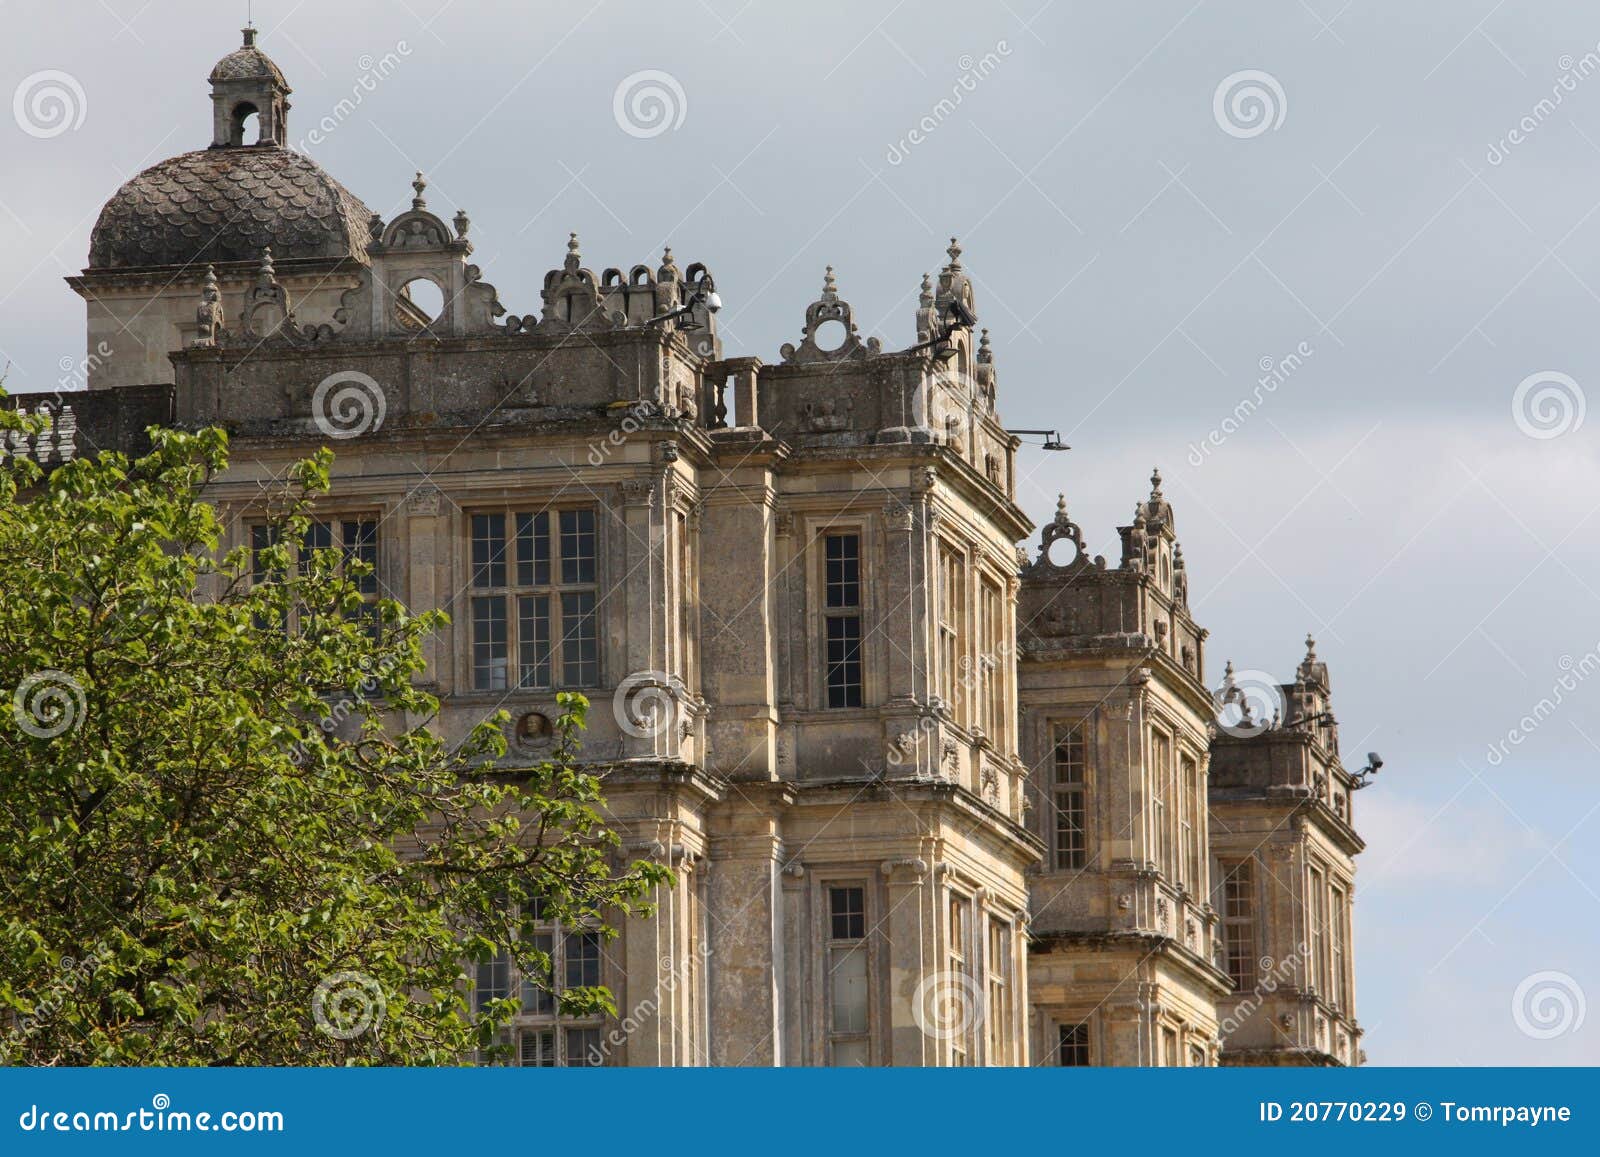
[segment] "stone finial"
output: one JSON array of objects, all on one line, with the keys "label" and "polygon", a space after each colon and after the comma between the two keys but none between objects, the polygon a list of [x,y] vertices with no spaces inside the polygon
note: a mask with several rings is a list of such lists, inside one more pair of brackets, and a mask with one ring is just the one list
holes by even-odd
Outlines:
[{"label": "stone finial", "polygon": [[1306,653],[1304,661],[1307,664],[1315,663],[1317,660],[1315,649],[1315,639],[1309,632],[1306,637]]},{"label": "stone finial", "polygon": [[657,272],[657,281],[677,281],[681,278],[670,245],[664,247],[661,264]]},{"label": "stone finial", "polygon": [[1059,522],[1064,522],[1068,520],[1067,504],[1065,500],[1064,491],[1058,494],[1058,501],[1056,509],[1056,520]]},{"label": "stone finial", "polygon": [[832,265],[826,266],[822,299],[827,300],[837,300],[837,288]]},{"label": "stone finial", "polygon": [[453,219],[453,224],[459,239],[465,239],[468,233],[470,226],[470,220],[466,212],[462,209],[458,209]]},{"label": "stone finial", "polygon": [[581,263],[580,243],[576,232],[570,232],[567,247],[568,252],[565,259],[564,266],[567,270],[574,272],[579,271]]},{"label": "stone finial", "polygon": [[947,250],[950,260],[946,268],[950,271],[957,271],[962,268],[960,260],[962,249],[956,237],[951,237]]},{"label": "stone finial", "polygon": [[991,362],[993,357],[988,328],[981,329],[977,357],[977,361],[981,363]]},{"label": "stone finial", "polygon": [[412,184],[415,193],[412,203],[412,211],[422,211],[427,207],[424,195],[427,183],[421,171],[417,171]]},{"label": "stone finial", "polygon": [[1237,704],[1240,711],[1239,725],[1245,727],[1254,727],[1253,713],[1248,695],[1238,688],[1233,664],[1229,659],[1225,665],[1223,683],[1218,695],[1218,703],[1223,706]]},{"label": "stone finial", "polygon": [[1143,504],[1136,504],[1133,526],[1136,530],[1143,530],[1146,526],[1146,519]]},{"label": "stone finial", "polygon": [[919,299],[919,306],[924,309],[930,308],[934,303],[934,298],[932,282],[929,274],[925,272],[922,276]]},{"label": "stone finial", "polygon": [[223,320],[220,289],[213,266],[208,264],[202,290],[202,300],[196,312],[197,336],[194,344],[207,347],[215,345]]},{"label": "stone finial", "polygon": [[262,256],[258,271],[257,282],[261,288],[271,288],[275,282],[275,268],[271,249],[269,245],[263,249]]},{"label": "stone finial", "polygon": [[1151,486],[1151,496],[1152,501],[1160,501],[1162,498],[1161,484],[1162,478],[1158,467],[1154,469],[1150,478]]}]

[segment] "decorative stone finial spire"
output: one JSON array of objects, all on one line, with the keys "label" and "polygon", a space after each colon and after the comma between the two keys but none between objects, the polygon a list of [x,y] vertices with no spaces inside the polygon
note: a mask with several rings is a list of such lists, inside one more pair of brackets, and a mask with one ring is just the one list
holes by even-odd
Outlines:
[{"label": "decorative stone finial spire", "polygon": [[258,270],[257,283],[263,288],[270,288],[275,282],[275,267],[271,249],[269,245],[263,249],[261,260]]},{"label": "decorative stone finial spire", "polygon": [[960,260],[962,249],[956,237],[951,237],[950,244],[946,249],[950,259],[947,269],[951,271],[957,271],[962,268]]},{"label": "decorative stone finial spire", "polygon": [[1315,639],[1309,632],[1306,637],[1306,653],[1304,662],[1308,664],[1317,662],[1317,658],[1315,650]]},{"label": "decorative stone finial spire", "polygon": [[1068,517],[1067,506],[1065,499],[1064,492],[1059,492],[1056,513],[1057,521],[1066,521]]},{"label": "decorative stone finial spire", "polygon": [[1154,469],[1150,478],[1151,486],[1151,493],[1150,497],[1153,502],[1159,502],[1163,497],[1161,489],[1162,477],[1158,467]]},{"label": "decorative stone finial spire", "polygon": [[824,300],[835,300],[837,296],[837,288],[832,266],[828,265],[825,270],[824,286],[822,296]]},{"label": "decorative stone finial spire", "polygon": [[930,308],[934,302],[933,288],[931,279],[929,274],[925,272],[922,276],[920,288],[919,303],[920,307],[924,309]]},{"label": "decorative stone finial spire", "polygon": [[676,264],[670,245],[664,247],[661,264],[657,272],[657,281],[680,281],[680,272]]},{"label": "decorative stone finial spire", "polygon": [[417,170],[412,185],[414,192],[414,197],[412,201],[412,211],[422,211],[427,207],[424,195],[427,183],[422,172]]},{"label": "decorative stone finial spire", "polygon": [[993,357],[988,328],[981,329],[977,358],[980,363],[991,362]]}]

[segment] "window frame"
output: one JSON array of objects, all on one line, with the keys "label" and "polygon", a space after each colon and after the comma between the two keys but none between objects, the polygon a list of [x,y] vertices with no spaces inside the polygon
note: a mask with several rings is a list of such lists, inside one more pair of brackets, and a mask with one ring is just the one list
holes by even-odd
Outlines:
[{"label": "window frame", "polygon": [[[857,522],[821,524],[817,527],[811,540],[815,548],[814,579],[815,605],[818,621],[816,636],[819,662],[815,663],[817,702],[822,711],[860,710],[871,706],[869,663],[867,657],[871,587],[869,561],[871,541],[865,524]],[[856,542],[855,603],[830,605],[830,539],[852,539]],[[848,666],[848,659],[841,659],[837,665],[831,658],[834,641],[848,647],[848,639],[843,637],[852,619],[856,634],[855,657],[856,675],[854,703],[847,672],[840,684],[840,703],[835,704],[833,673],[836,666]],[[836,640],[831,636],[836,629],[842,637]]]},{"label": "window frame", "polygon": [[1153,725],[1149,730],[1150,742],[1151,821],[1153,829],[1152,851],[1157,870],[1169,879],[1173,880],[1176,836],[1172,806],[1173,771],[1176,751],[1176,740],[1173,733]]},{"label": "window frame", "polygon": [[[1090,844],[1091,738],[1092,716],[1074,721],[1052,721],[1051,726],[1050,845],[1053,866],[1056,871],[1085,871],[1090,864]],[[1076,814],[1078,844],[1075,857],[1068,856],[1063,846],[1062,816]],[[1075,736],[1079,752],[1074,778],[1066,779],[1064,773],[1075,769],[1063,766],[1062,754],[1064,739]]]},{"label": "window frame", "polygon": [[955,544],[941,537],[937,538],[936,560],[935,623],[937,642],[939,693],[957,726],[968,726],[971,721],[971,705],[963,683],[963,675],[971,671],[971,657],[968,652],[970,639],[969,581],[971,572],[968,553]]},{"label": "window frame", "polygon": [[[831,1067],[845,1063],[836,1061],[836,1048],[863,1048],[866,1067],[876,1063],[876,999],[877,969],[874,957],[874,900],[870,878],[860,874],[841,874],[818,879],[817,886],[818,931],[814,942],[818,947],[817,985],[819,998],[816,1007],[820,1016],[819,1059],[821,1065]],[[860,952],[864,959],[865,1004],[864,1028],[835,1028],[835,991],[833,985],[835,961],[852,952]],[[834,892],[856,890],[861,898],[860,935],[835,936]]]},{"label": "window frame", "polygon": [[1093,1056],[1091,1023],[1089,1018],[1071,1025],[1057,1022],[1056,1067],[1093,1067],[1094,1061]]},{"label": "window frame", "polygon": [[[1259,886],[1254,855],[1237,860],[1219,862],[1218,906],[1221,916],[1223,943],[1224,967],[1238,992],[1253,990],[1260,982],[1258,967],[1259,951]],[[1236,957],[1236,947],[1242,951]]]},{"label": "window frame", "polygon": [[[510,503],[473,506],[463,513],[465,545],[462,596],[465,602],[462,666],[464,688],[468,694],[553,693],[564,690],[592,690],[605,686],[605,658],[601,640],[602,593],[605,589],[605,560],[601,529],[603,507],[596,502]],[[588,515],[591,553],[569,553],[566,518]],[[500,538],[480,533],[480,520],[500,519]],[[533,656],[525,655],[530,624],[543,623],[542,635],[535,635]],[[569,601],[588,597],[588,609],[569,609]],[[569,563],[578,566],[575,577],[568,577]],[[526,519],[532,532],[525,536],[522,520]],[[588,633],[572,632],[586,622]],[[583,577],[583,562],[589,563],[588,578]],[[479,633],[483,626],[489,627],[487,639]],[[523,557],[525,537],[531,553]],[[491,544],[480,553],[479,542]]]},{"label": "window frame", "polygon": [[[546,952],[552,962],[548,987],[523,974],[508,950],[503,950],[487,961],[470,961],[468,1003],[475,1016],[487,1000],[516,995],[520,1009],[500,1031],[500,1043],[510,1046],[510,1055],[496,1062],[513,1067],[604,1067],[610,1059],[602,1053],[598,1062],[574,1063],[574,1055],[582,1056],[587,1043],[599,1048],[604,1020],[603,1015],[571,1016],[560,1011],[560,994],[568,988],[598,986],[606,984],[607,962],[604,939],[596,925],[582,922],[571,924],[557,920],[539,920],[532,933],[539,949]],[[569,982],[573,961],[571,951],[573,939],[593,948],[593,983],[582,977],[577,984]],[[504,993],[497,984],[492,995],[480,994],[479,981],[484,969],[500,970],[504,977]],[[529,1065],[523,1042],[548,1037],[550,1050],[538,1047],[534,1064]],[[588,956],[587,950],[578,959],[580,968]],[[540,994],[530,1005],[530,992]]]},{"label": "window frame", "polygon": [[[371,573],[360,578],[349,577],[365,605],[361,615],[369,619],[369,632],[375,636],[380,627],[378,603],[384,596],[385,585],[381,579],[384,512],[370,507],[358,507],[349,511],[331,511],[313,515],[301,542],[290,545],[290,566],[295,576],[309,573],[308,551],[331,550],[340,556],[339,570],[343,575],[345,563],[353,558],[371,565]],[[269,576],[258,560],[262,550],[282,543],[281,529],[264,518],[243,518],[243,541],[249,552],[250,580],[252,587]],[[299,611],[291,609],[282,627],[285,634],[299,629]],[[319,529],[329,532],[327,545],[308,545],[311,538]],[[347,541],[347,531],[356,527],[356,540]],[[363,538],[360,529],[370,527],[371,538]]]}]

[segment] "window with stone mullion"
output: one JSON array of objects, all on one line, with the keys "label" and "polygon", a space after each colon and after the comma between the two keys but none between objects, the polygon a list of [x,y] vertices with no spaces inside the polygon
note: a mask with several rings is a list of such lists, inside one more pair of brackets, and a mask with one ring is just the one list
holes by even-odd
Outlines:
[{"label": "window with stone mullion", "polygon": [[597,539],[593,509],[574,509],[478,513],[471,517],[471,577],[472,684],[475,690],[542,689],[590,687],[599,684],[597,610]]}]

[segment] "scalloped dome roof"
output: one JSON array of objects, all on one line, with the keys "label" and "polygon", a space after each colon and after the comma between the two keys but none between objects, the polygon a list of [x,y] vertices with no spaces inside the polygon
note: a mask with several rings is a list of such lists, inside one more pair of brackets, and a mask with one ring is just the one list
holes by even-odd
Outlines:
[{"label": "scalloped dome roof", "polygon": [[[358,198],[308,158],[290,149],[260,145],[193,151],[160,162],[126,182],[103,208],[91,236],[89,267],[97,270],[254,261],[270,246],[276,259],[365,257],[371,212]],[[225,58],[225,62],[254,49],[241,50]]]},{"label": "scalloped dome roof", "polygon": [[272,60],[264,53],[253,46],[253,30],[247,30],[248,41],[244,46],[234,50],[219,60],[207,77],[210,82],[251,79],[269,79],[287,88],[287,82],[283,74]]}]

